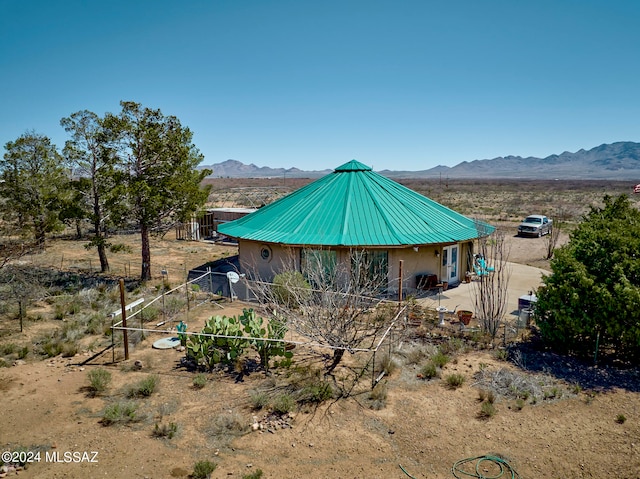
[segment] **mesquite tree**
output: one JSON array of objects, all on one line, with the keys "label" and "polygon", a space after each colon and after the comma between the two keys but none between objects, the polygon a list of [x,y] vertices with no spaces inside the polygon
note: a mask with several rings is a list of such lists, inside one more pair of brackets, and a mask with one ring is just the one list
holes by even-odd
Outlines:
[{"label": "mesquite tree", "polygon": [[353,352],[358,349],[372,348],[389,324],[385,309],[375,309],[381,301],[379,293],[387,287],[386,270],[370,251],[352,250],[341,262],[332,250],[306,249],[303,254],[304,260],[300,266],[301,272],[295,272],[295,261],[290,261],[289,269],[275,278],[273,284],[257,281],[249,283],[255,295],[268,311],[278,319],[285,318],[287,327],[316,343],[333,349],[332,358],[325,368],[325,374],[330,374],[340,363],[346,351]]}]

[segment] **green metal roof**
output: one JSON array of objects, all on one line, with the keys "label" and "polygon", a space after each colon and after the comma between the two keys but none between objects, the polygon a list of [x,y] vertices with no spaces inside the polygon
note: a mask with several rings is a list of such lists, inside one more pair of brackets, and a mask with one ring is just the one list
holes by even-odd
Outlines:
[{"label": "green metal roof", "polygon": [[491,233],[495,228],[484,223],[480,226],[474,221],[375,172],[369,167],[357,161],[353,160],[337,168],[333,172],[258,210],[237,220],[219,225],[218,232],[235,238],[265,242],[298,245],[349,246],[399,246],[457,242],[471,239]]}]

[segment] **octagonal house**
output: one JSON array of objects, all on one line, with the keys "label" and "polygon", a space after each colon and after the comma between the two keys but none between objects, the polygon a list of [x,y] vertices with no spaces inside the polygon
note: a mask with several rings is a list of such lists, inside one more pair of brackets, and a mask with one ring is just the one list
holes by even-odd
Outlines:
[{"label": "octagonal house", "polygon": [[485,223],[468,218],[379,174],[360,162],[353,160],[337,168],[333,172],[242,218],[219,226],[219,233],[238,239],[240,272],[250,278],[271,281],[276,274],[293,269],[300,271],[303,263],[310,253],[319,251],[335,263],[350,261],[352,251],[365,251],[387,279],[387,292],[391,295],[397,293],[401,277],[403,291],[418,291],[437,287],[441,284],[456,285],[472,268],[473,240],[489,234],[496,228]]}]

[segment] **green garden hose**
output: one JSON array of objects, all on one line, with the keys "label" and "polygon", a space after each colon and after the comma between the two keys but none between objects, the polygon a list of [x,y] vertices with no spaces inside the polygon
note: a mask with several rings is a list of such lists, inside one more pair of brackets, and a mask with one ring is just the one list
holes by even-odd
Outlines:
[{"label": "green garden hose", "polygon": [[[510,474],[510,479],[520,479],[519,475],[507,461],[497,456],[489,455],[484,455],[460,460],[455,463],[451,470],[452,473],[456,478],[461,479],[464,477],[469,477],[481,479],[497,479],[503,477],[505,473]],[[498,466],[498,474],[490,476],[483,475],[480,471],[480,465],[486,461]],[[475,462],[475,467],[473,472],[469,472],[462,469],[464,465]],[[418,479],[413,476],[401,465],[399,465],[402,471],[411,479]],[[509,475],[505,477],[508,479]]]},{"label": "green garden hose", "polygon": [[[451,471],[456,478],[460,479],[463,477],[470,477],[482,479],[495,479],[503,477],[507,473],[507,478],[516,479],[520,479],[519,475],[507,461],[499,457],[491,455],[485,455],[459,460],[453,466]],[[486,462],[489,462],[498,466],[498,474],[489,476],[485,475],[480,472],[481,465]],[[462,469],[463,466],[475,462],[475,470],[471,472]]]}]

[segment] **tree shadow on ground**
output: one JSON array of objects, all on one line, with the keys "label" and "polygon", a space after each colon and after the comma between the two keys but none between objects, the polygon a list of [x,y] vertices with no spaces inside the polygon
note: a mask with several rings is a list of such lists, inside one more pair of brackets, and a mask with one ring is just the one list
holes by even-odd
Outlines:
[{"label": "tree shadow on ground", "polygon": [[606,358],[596,364],[592,360],[590,361],[549,351],[545,349],[540,339],[534,336],[530,341],[514,344],[509,351],[509,359],[519,367],[527,371],[548,374],[572,384],[578,384],[582,389],[606,391],[617,388],[624,389],[630,392],[640,392],[640,368],[636,366],[616,364]]}]

